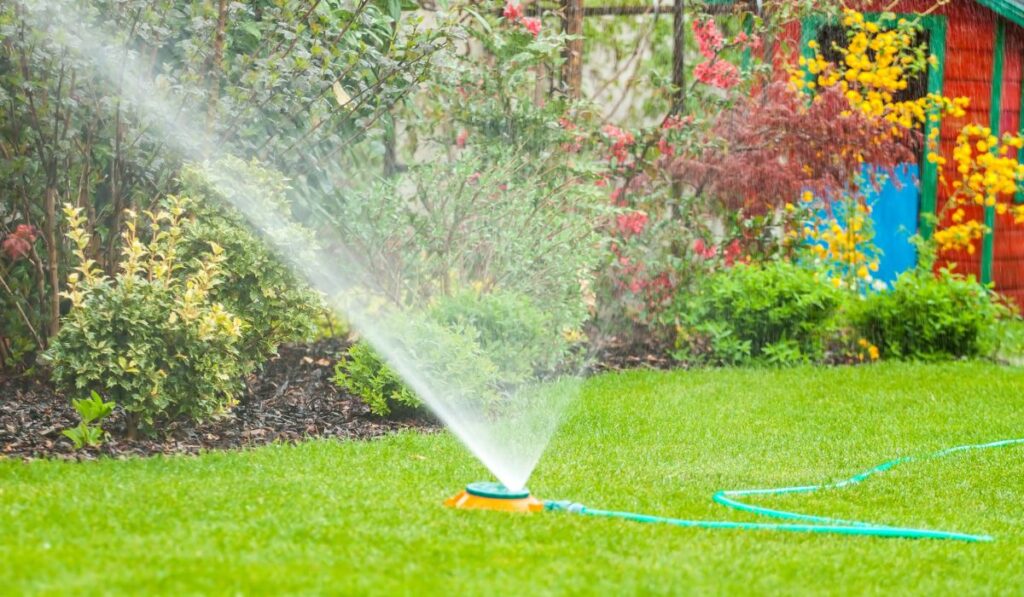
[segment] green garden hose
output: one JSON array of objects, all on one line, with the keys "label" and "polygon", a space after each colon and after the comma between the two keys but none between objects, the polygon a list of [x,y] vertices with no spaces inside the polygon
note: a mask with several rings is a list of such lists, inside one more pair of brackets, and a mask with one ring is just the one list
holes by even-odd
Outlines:
[{"label": "green garden hose", "polygon": [[624,519],[638,522],[659,523],[690,528],[764,530],[917,539],[939,539],[972,542],[986,542],[994,540],[991,536],[937,530],[897,527],[866,522],[806,514],[768,508],[745,503],[735,498],[753,496],[798,493],[808,493],[831,489],[838,489],[858,484],[876,474],[884,472],[902,463],[941,458],[960,452],[1024,445],[1024,438],[947,448],[924,456],[899,458],[888,461],[844,480],[828,484],[762,489],[729,490],[716,492],[712,499],[717,503],[733,509],[778,519],[800,522],[763,523],[727,521],[689,520],[624,512],[593,509],[580,504],[567,501],[545,501],[545,508],[550,511],[562,511],[592,516]]}]

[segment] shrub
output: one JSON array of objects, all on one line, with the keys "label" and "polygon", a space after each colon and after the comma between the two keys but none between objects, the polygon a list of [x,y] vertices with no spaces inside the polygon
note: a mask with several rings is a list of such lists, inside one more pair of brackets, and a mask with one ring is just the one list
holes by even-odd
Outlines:
[{"label": "shrub", "polygon": [[394,410],[418,409],[421,403],[414,393],[407,388],[399,376],[385,364],[376,351],[366,342],[360,341],[348,349],[344,358],[336,366],[335,383],[350,392],[369,406],[371,412],[380,416],[386,416]]},{"label": "shrub", "polygon": [[[382,335],[389,346],[392,357],[405,365],[429,388],[444,392],[434,398],[454,407],[467,401],[477,411],[499,400],[499,370],[477,342],[478,332],[468,327],[447,327],[419,313],[405,312],[390,317],[381,327],[388,331]],[[365,402],[374,414],[386,416],[394,410],[404,410],[421,405],[421,398],[405,383],[368,343],[361,341],[352,346],[336,367],[335,382]]]},{"label": "shrub", "polygon": [[453,162],[433,161],[346,198],[340,232],[362,261],[360,270],[367,273],[367,287],[396,305],[425,308],[439,298],[469,287],[479,287],[485,292],[512,290],[529,298],[539,309],[577,327],[587,316],[581,285],[597,265],[600,243],[593,224],[600,209],[593,185],[582,184],[560,171],[549,171],[542,175],[522,173],[532,157],[511,151],[504,162],[495,165],[468,153]]},{"label": "shrub", "polygon": [[129,214],[122,240],[126,249],[120,272],[112,278],[100,273],[84,253],[90,239],[83,226],[85,219],[78,208],[65,207],[71,241],[78,264],[68,277],[66,294],[72,306],[47,355],[56,384],[71,391],[92,390],[112,399],[126,411],[130,436],[140,427],[149,431],[157,417],[184,415],[197,419],[204,419],[232,406],[246,369],[239,354],[243,323],[212,297],[212,290],[218,285],[225,256],[220,246],[211,242],[210,250],[191,263],[184,263],[178,250],[182,240],[186,201],[171,197],[165,210],[149,214],[148,240],[138,233],[134,215]]},{"label": "shrub", "polygon": [[907,271],[896,280],[891,291],[869,295],[853,313],[853,322],[860,334],[879,347],[883,355],[911,359],[926,359],[975,356],[986,354],[993,348],[999,318],[1009,310],[995,301],[993,293],[976,282],[974,278],[961,276],[944,269],[937,276],[926,270]]},{"label": "shrub", "polygon": [[822,342],[841,302],[842,294],[817,280],[814,273],[794,264],[779,261],[760,265],[739,265],[708,276],[693,295],[681,294],[676,298],[674,314],[678,332],[674,356],[678,359],[716,364],[736,364],[752,358],[763,358],[775,364],[788,364],[819,358],[822,353]]},{"label": "shrub", "polygon": [[[311,336],[324,308],[320,296],[288,269],[266,244],[251,231],[236,210],[220,201],[215,191],[207,184],[207,177],[194,169],[187,169],[182,181],[185,192],[194,203],[193,216],[183,225],[182,262],[191,262],[206,252],[212,241],[224,248],[224,258],[219,269],[219,283],[211,289],[210,300],[220,303],[244,322],[239,352],[251,365],[260,366],[275,353],[280,343],[305,339]],[[262,193],[261,199],[273,202],[277,205],[286,205],[284,179],[280,174],[253,164],[226,162],[222,167],[240,169],[246,180],[253,180]],[[290,241],[296,245],[310,239],[300,234]]]},{"label": "shrub", "polygon": [[570,354],[571,345],[567,338],[572,329],[567,325],[563,326],[553,314],[542,311],[526,295],[510,292],[498,292],[483,294],[467,291],[441,298],[430,310],[430,317],[447,327],[475,332],[477,341],[490,360],[498,366],[501,383],[514,384],[529,381],[537,376],[552,372],[564,365]]},{"label": "shrub", "polygon": [[89,399],[78,399],[72,400],[72,405],[81,418],[77,426],[62,431],[63,435],[71,440],[76,450],[86,447],[96,447],[101,445],[106,438],[107,434],[102,428],[102,420],[112,413],[116,406],[115,402],[106,402],[93,390]]}]

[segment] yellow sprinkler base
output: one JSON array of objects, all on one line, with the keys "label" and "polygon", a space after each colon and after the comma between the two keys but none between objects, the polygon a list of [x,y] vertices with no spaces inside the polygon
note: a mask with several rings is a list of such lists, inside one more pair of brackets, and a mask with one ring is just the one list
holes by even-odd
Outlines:
[{"label": "yellow sprinkler base", "polygon": [[527,490],[517,491],[511,491],[500,483],[486,482],[469,483],[466,489],[444,502],[445,506],[461,509],[471,509],[490,510],[508,512],[535,512],[544,510],[543,502],[531,496]]}]

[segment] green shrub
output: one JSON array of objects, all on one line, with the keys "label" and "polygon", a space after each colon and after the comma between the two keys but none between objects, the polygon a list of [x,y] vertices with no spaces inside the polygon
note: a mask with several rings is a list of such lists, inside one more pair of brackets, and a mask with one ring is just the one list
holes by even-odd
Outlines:
[{"label": "green shrub", "polygon": [[421,405],[415,394],[407,388],[402,380],[391,368],[386,365],[374,349],[367,342],[359,341],[349,348],[344,357],[335,367],[335,383],[359,398],[369,406],[371,412],[380,416],[386,416],[395,410],[418,409]]},{"label": "green shrub", "polygon": [[525,382],[554,371],[563,366],[570,355],[571,344],[566,337],[566,331],[553,314],[543,312],[526,295],[500,291],[491,293],[460,292],[453,296],[440,298],[430,311],[430,317],[447,327],[475,332],[477,341],[490,360],[498,366],[501,383],[512,384]]},{"label": "green shrub", "polygon": [[677,297],[671,314],[678,330],[674,357],[680,360],[716,364],[738,364],[753,358],[762,358],[774,364],[789,364],[821,358],[824,339],[841,304],[842,294],[818,281],[813,273],[797,265],[786,262],[772,262],[761,265],[738,265],[707,277],[699,286],[695,294],[681,294]]},{"label": "green shrub", "polygon": [[63,430],[62,434],[71,440],[76,450],[86,447],[99,447],[107,437],[107,433],[102,428],[102,420],[112,413],[116,406],[115,402],[106,402],[93,390],[89,399],[76,399],[72,400],[73,407],[79,415],[80,421],[77,426]]},{"label": "green shrub", "polygon": [[148,235],[139,235],[131,213],[122,239],[126,249],[120,272],[111,279],[100,272],[84,253],[91,239],[84,230],[85,221],[78,208],[65,207],[71,242],[79,265],[68,277],[67,294],[72,306],[47,354],[55,383],[73,392],[91,390],[113,399],[127,414],[130,435],[140,428],[150,431],[156,418],[183,415],[196,419],[205,419],[232,406],[247,371],[239,354],[243,323],[210,295],[219,282],[225,254],[218,244],[211,243],[210,250],[191,263],[183,263],[177,251],[181,243],[186,201],[171,197],[167,209],[149,215]]},{"label": "green shrub", "polygon": [[862,336],[878,346],[884,356],[914,359],[927,359],[977,356],[987,354],[993,349],[1000,316],[1008,313],[1008,309],[996,302],[993,293],[977,283],[973,277],[963,277],[944,270],[935,275],[928,271],[915,270],[901,274],[890,291],[869,295],[855,310],[852,317],[854,326]]},{"label": "green shrub", "polygon": [[[251,365],[260,366],[275,353],[281,343],[306,339],[312,335],[324,309],[321,297],[282,263],[263,241],[250,230],[236,210],[220,200],[208,183],[208,177],[194,168],[185,170],[182,181],[186,194],[194,203],[192,218],[183,224],[182,263],[191,262],[206,252],[212,241],[224,248],[224,259],[220,266],[219,283],[211,290],[210,299],[221,304],[244,322],[239,352]],[[254,182],[262,192],[261,199],[285,206],[285,182],[281,175],[258,165],[227,161],[221,165]],[[310,240],[298,233],[291,241],[297,251],[306,248],[299,244]]]},{"label": "green shrub", "polygon": [[[448,327],[417,313],[407,312],[391,317],[382,325],[394,356],[402,362],[430,388],[444,393],[435,398],[455,407],[464,402],[470,402],[473,408],[484,408],[500,399],[498,369],[477,341],[478,332],[468,327]],[[385,416],[396,410],[420,406],[420,399],[364,340],[352,346],[336,367],[335,382],[365,402],[376,415]]]},{"label": "green shrub", "polygon": [[395,305],[425,308],[461,288],[482,287],[486,292],[511,291],[529,298],[535,306],[575,329],[588,317],[580,280],[589,279],[600,258],[600,240],[594,223],[604,201],[596,196],[596,186],[579,184],[562,169],[541,175],[523,172],[535,157],[507,149],[506,159],[496,164],[467,153],[452,163],[437,159],[365,189],[355,189],[344,203],[338,230],[352,247],[359,249],[369,288]]}]

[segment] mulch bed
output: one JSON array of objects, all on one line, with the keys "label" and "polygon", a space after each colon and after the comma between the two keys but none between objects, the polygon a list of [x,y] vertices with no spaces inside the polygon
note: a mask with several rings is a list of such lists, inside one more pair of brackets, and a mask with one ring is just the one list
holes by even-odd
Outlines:
[{"label": "mulch bed", "polygon": [[220,419],[200,424],[177,420],[163,426],[159,437],[126,440],[123,419],[118,411],[102,424],[112,437],[101,447],[75,451],[70,441],[61,434],[61,430],[77,425],[78,418],[68,399],[42,379],[0,378],[0,457],[90,459],[100,456],[118,457],[186,453],[257,446],[274,442],[294,442],[309,438],[322,437],[366,439],[405,429],[436,430],[436,422],[420,418],[389,420],[372,415],[359,399],[347,394],[332,383],[333,368],[345,345],[337,340],[326,340],[310,344],[286,345],[261,371],[247,380],[247,390],[234,410]]},{"label": "mulch bed", "polygon": [[667,370],[684,366],[668,356],[666,346],[654,340],[625,340],[614,338],[605,342],[595,359],[596,364],[595,371],[616,371],[641,368]]}]

